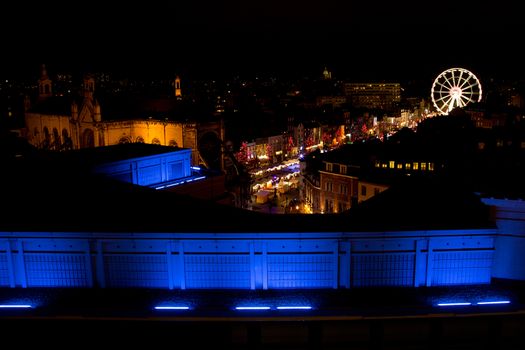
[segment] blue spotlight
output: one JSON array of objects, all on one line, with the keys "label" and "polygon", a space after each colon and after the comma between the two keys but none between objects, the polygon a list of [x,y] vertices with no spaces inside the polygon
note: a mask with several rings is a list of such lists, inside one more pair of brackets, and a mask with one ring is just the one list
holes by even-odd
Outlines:
[{"label": "blue spotlight", "polygon": [[278,306],[277,309],[280,310],[310,310],[313,308],[310,306]]},{"label": "blue spotlight", "polygon": [[508,300],[502,300],[500,301],[493,301],[477,302],[477,305],[489,305],[506,304],[510,304],[510,301]]},{"label": "blue spotlight", "polygon": [[469,302],[455,302],[453,303],[439,303],[436,305],[441,306],[466,306],[473,305]]},{"label": "blue spotlight", "polygon": [[156,306],[155,309],[158,310],[189,310],[189,307],[187,306]]},{"label": "blue spotlight", "polygon": [[234,308],[237,310],[270,310],[270,307],[268,306],[238,306]]},{"label": "blue spotlight", "polygon": [[32,306],[27,304],[13,304],[9,305],[0,305],[0,308],[32,308]]}]

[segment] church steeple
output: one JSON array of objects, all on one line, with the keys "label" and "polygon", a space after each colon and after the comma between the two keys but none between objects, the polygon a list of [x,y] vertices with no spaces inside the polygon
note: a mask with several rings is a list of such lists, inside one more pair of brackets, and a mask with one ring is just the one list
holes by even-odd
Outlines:
[{"label": "church steeple", "polygon": [[47,70],[44,63],[41,66],[41,73],[40,78],[38,83],[39,87],[39,91],[38,98],[40,100],[44,100],[52,96],[52,82],[49,78],[47,72]]},{"label": "church steeple", "polygon": [[86,98],[92,99],[93,97],[94,92],[95,88],[95,81],[94,77],[90,74],[86,74],[85,76],[84,74],[83,85],[83,96]]},{"label": "church steeple", "polygon": [[175,97],[178,99],[182,99],[181,84],[181,80],[179,76],[177,75],[175,78],[174,86],[175,90]]}]

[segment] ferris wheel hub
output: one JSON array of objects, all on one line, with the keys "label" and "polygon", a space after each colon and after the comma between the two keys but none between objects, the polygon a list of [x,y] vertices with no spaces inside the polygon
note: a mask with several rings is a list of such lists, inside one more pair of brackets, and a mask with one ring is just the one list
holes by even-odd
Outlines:
[{"label": "ferris wheel hub", "polygon": [[454,87],[450,89],[450,95],[456,98],[461,96],[462,94],[462,90],[458,87]]}]

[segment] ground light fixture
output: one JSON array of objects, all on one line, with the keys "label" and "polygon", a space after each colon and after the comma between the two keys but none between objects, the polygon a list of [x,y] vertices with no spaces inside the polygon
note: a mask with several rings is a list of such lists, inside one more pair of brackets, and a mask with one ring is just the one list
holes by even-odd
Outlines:
[{"label": "ground light fixture", "polygon": [[509,304],[512,302],[509,300],[492,300],[488,301],[482,301],[474,303],[468,302],[456,302],[438,303],[437,306],[444,307],[461,306],[482,305],[480,306],[487,305],[500,305]]},{"label": "ground light fixture", "polygon": [[26,304],[2,304],[1,303],[0,308],[7,309],[25,309],[32,308],[32,305]]},{"label": "ground light fixture", "polygon": [[188,310],[191,309],[187,306],[155,306],[154,309],[157,310]]},{"label": "ground light fixture", "polygon": [[491,305],[506,304],[510,304],[510,301],[508,300],[502,300],[498,301],[488,301],[478,302],[475,304],[480,305]]},{"label": "ground light fixture", "polygon": [[236,306],[235,309],[238,310],[269,310],[272,309],[268,306]]},{"label": "ground light fixture", "polygon": [[473,304],[469,302],[453,302],[449,303],[439,303],[436,305],[444,307],[451,306],[469,306]]}]

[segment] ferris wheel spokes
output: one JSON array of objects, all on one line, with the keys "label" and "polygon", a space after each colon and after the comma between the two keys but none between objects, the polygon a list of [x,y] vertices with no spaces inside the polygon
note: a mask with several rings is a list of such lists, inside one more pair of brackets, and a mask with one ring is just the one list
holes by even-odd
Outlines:
[{"label": "ferris wheel spokes", "polygon": [[473,102],[477,102],[481,101],[482,93],[481,86],[476,76],[471,72],[462,68],[451,68],[441,73],[435,80],[432,86],[431,92],[431,96],[434,106],[440,114],[447,114],[457,107],[462,108]]}]

